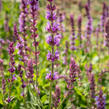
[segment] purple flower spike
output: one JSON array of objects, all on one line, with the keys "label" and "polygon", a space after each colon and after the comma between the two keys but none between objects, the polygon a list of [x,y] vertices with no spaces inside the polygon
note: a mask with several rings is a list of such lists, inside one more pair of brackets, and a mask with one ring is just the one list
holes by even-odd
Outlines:
[{"label": "purple flower spike", "polygon": [[105,29],[106,35],[105,33],[106,41],[106,45],[109,49],[109,20],[108,18],[105,24]]},{"label": "purple flower spike", "polygon": [[76,51],[75,40],[76,39],[75,30],[74,19],[74,15],[70,15],[71,26],[72,30],[72,35],[70,37],[70,49],[74,51],[75,49]]},{"label": "purple flower spike", "polygon": [[[55,63],[54,63],[58,58],[59,60],[59,52],[57,51],[55,51],[55,46],[59,46],[60,40],[59,34],[58,31],[60,30],[59,25],[56,21],[57,19],[57,15],[55,11],[56,8],[55,5],[54,6],[52,1],[54,0],[48,0],[49,4],[47,6],[47,13],[46,17],[49,21],[46,28],[49,33],[51,33],[49,37],[47,38],[47,42],[51,47],[51,51],[48,52],[47,56],[47,60],[51,61],[52,62],[52,66],[51,64],[52,68],[51,71],[53,72],[51,72],[46,75],[46,79],[52,80],[56,80],[58,77],[56,73],[55,71],[54,73],[54,67]],[[50,93],[52,93],[52,88],[50,88]],[[52,97],[51,95],[50,100],[51,102]],[[51,104],[50,102],[50,107],[49,108],[51,109],[52,107],[51,108]]]},{"label": "purple flower spike", "polygon": [[33,72],[34,74],[33,66],[33,62],[31,58],[30,61],[29,59],[27,65],[29,73],[28,71],[27,74],[27,78],[31,80],[29,81],[33,81]]},{"label": "purple flower spike", "polygon": [[105,103],[106,105],[105,100],[105,95],[104,97],[103,92],[100,88],[100,91],[98,97],[97,95],[95,99],[96,101],[97,109],[105,109]]},{"label": "purple flower spike", "polygon": [[60,101],[61,90],[60,90],[59,86],[56,85],[55,89],[55,93],[53,95],[53,103],[55,107],[58,107],[58,105]]},{"label": "purple flower spike", "polygon": [[73,84],[76,80],[76,76],[78,72],[78,68],[77,64],[76,64],[74,59],[72,58],[71,57],[70,68],[69,79],[67,81],[68,86],[67,84],[68,89],[72,89],[73,88]]},{"label": "purple flower spike", "polygon": [[36,0],[29,0],[29,4],[30,4],[31,11],[37,11],[39,8],[39,3],[38,2],[40,1]]}]

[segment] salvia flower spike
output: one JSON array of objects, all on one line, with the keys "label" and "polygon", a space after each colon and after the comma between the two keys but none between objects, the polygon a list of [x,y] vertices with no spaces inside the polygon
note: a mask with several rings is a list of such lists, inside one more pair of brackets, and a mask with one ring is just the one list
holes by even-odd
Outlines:
[{"label": "salvia flower spike", "polygon": [[47,57],[47,59],[51,61],[52,65],[51,64],[52,68],[50,74],[47,74],[46,79],[52,80],[50,82],[50,94],[49,103],[49,107],[50,109],[52,108],[51,103],[52,105],[52,81],[53,81],[55,77],[54,74],[55,76],[54,67],[54,61],[58,60],[59,58],[59,52],[57,49],[55,52],[55,46],[59,46],[60,40],[60,38],[58,34],[57,34],[59,30],[59,25],[56,21],[57,17],[55,10],[56,10],[56,6],[53,4],[53,0],[48,0],[49,4],[47,6],[47,10],[46,17],[49,21],[47,24],[47,28],[46,26],[47,31],[52,35],[48,36],[47,41],[47,42],[51,47],[52,50],[48,52]]},{"label": "salvia flower spike", "polygon": [[8,52],[10,57],[10,61],[9,66],[11,67],[7,70],[10,72],[10,78],[8,79],[9,83],[9,94],[7,102],[9,103],[11,100],[10,95],[11,97],[11,90],[13,82],[15,79],[14,74],[13,74],[15,71],[15,65],[14,54],[15,48],[14,47],[14,43],[12,42],[9,43]]},{"label": "salvia flower spike", "polygon": [[75,32],[75,26],[74,21],[75,23],[74,19],[74,15],[70,15],[70,20],[72,31],[72,35],[71,33],[70,40],[71,40],[70,43],[70,48],[72,51],[76,50],[75,41],[76,37]]},{"label": "salvia flower spike", "polygon": [[104,97],[103,93],[102,89],[100,89],[98,97],[97,95],[95,99],[96,99],[96,101],[97,109],[105,109],[105,103],[106,105],[105,100],[106,99],[105,96]]},{"label": "salvia flower spike", "polygon": [[31,24],[31,34],[32,32],[31,36],[33,39],[34,40],[33,43],[35,55],[35,60],[36,74],[36,87],[38,87],[38,79],[37,81],[38,77],[38,64],[37,66],[38,62],[38,54],[39,56],[38,48],[39,42],[35,40],[37,39],[35,38],[38,38],[38,34],[36,33],[37,29],[36,27],[37,23],[38,14],[39,6],[39,1],[37,0],[29,0],[30,9],[31,19],[32,17]]}]

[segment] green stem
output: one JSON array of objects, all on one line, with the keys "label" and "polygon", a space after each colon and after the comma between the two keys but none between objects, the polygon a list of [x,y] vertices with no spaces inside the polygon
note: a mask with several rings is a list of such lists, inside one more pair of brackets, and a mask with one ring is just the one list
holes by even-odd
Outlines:
[{"label": "green stem", "polygon": [[49,109],[51,109],[52,97],[52,82],[50,82],[50,90],[49,95],[50,93],[49,102]]}]

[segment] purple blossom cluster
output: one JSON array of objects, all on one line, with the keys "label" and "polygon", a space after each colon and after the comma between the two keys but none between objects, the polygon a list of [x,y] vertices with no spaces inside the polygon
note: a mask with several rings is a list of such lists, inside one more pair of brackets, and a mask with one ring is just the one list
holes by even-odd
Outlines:
[{"label": "purple blossom cluster", "polygon": [[25,22],[26,24],[26,19],[27,9],[27,2],[25,0],[21,0],[21,5],[20,6],[21,12],[19,18],[19,24],[20,24],[19,28],[20,32],[25,32],[26,26]]},{"label": "purple blossom cluster", "polygon": [[26,22],[27,22],[26,18],[28,13],[27,8],[28,2],[24,1],[26,0],[21,0],[20,10],[21,10],[19,18],[19,30],[21,33],[23,37],[24,49],[24,55],[27,56],[27,52],[29,48],[28,49],[26,37],[28,35],[26,33],[27,29]]},{"label": "purple blossom cluster", "polygon": [[48,35],[47,42],[51,47],[52,49],[52,51],[48,51],[47,58],[48,61],[49,59],[52,63],[52,72],[49,74],[46,75],[51,75],[51,78],[54,78],[52,77],[54,74],[54,70],[53,72],[54,66],[54,61],[55,61],[59,59],[59,52],[57,49],[55,52],[55,46],[59,46],[61,36],[60,35],[58,32],[60,30],[59,25],[56,21],[57,19],[57,15],[55,11],[56,10],[56,6],[53,4],[53,0],[48,0],[49,4],[47,6],[47,13],[46,17],[49,21],[48,20],[47,27],[46,28],[49,33],[51,33],[51,34],[49,37]]},{"label": "purple blossom cluster", "polygon": [[59,59],[59,51],[58,50],[54,52],[56,53],[54,55],[49,51],[47,55],[47,60],[49,60],[53,62],[54,62],[54,61]]},{"label": "purple blossom cluster", "polygon": [[78,34],[80,42],[80,49],[82,46],[82,34],[81,36],[82,28],[82,17],[81,14],[78,18],[78,23],[77,21],[78,25]]},{"label": "purple blossom cluster", "polygon": [[[19,50],[18,53],[20,56],[25,57],[24,52],[24,43],[23,39],[19,36],[17,29],[17,25],[15,23],[14,26],[14,36],[16,37],[17,41],[16,49],[17,48]],[[26,61],[24,60],[22,59],[22,61]]]},{"label": "purple blossom cluster", "polygon": [[87,4],[85,5],[86,13],[88,19],[86,27],[86,35],[89,35],[90,38],[93,31],[93,29],[92,22],[93,22],[92,18],[90,14],[90,6]]},{"label": "purple blossom cluster", "polygon": [[105,33],[106,41],[106,45],[109,49],[109,20],[108,18],[105,24]]},{"label": "purple blossom cluster", "polygon": [[31,9],[32,14],[33,13],[39,9],[39,5],[38,0],[29,0],[30,7]]},{"label": "purple blossom cluster", "polygon": [[30,60],[28,60],[27,66],[29,73],[28,71],[26,75],[29,80],[30,78],[30,81],[28,82],[32,83],[33,81],[34,74],[33,76],[34,72],[33,65],[33,62],[31,58]]},{"label": "purple blossom cluster", "polygon": [[[32,20],[31,21],[31,29],[30,29],[32,34],[31,35],[31,36],[33,39],[34,52],[35,56],[35,60],[36,74],[36,84],[38,88],[38,80],[37,82],[38,74],[38,57],[39,53],[38,48],[39,42],[35,39],[38,38],[38,34],[36,33],[37,29],[36,27],[37,23],[37,19],[39,6],[39,0],[29,0],[30,9],[31,11],[30,12]],[[29,75],[32,80],[33,76],[33,71],[34,73],[33,68],[33,64],[32,60],[28,62],[29,66],[28,67],[31,67],[31,71],[30,68],[29,69]]]},{"label": "purple blossom cluster", "polygon": [[[12,87],[14,83],[14,79],[15,81],[17,79],[15,74],[13,73],[17,71],[17,73],[18,71],[21,82],[21,96],[23,96],[24,102],[24,106],[29,106],[25,100],[28,95],[26,96],[27,90],[28,92],[28,88],[27,85],[29,84],[34,86],[29,88],[34,88],[37,95],[38,104],[40,108],[41,108],[45,107],[45,103],[42,99],[42,98],[47,96],[41,94],[46,94],[45,92],[41,91],[40,92],[40,87],[44,88],[43,87],[39,82],[40,71],[39,66],[40,61],[39,54],[40,47],[39,43],[40,37],[38,36],[38,32],[37,24],[39,13],[39,0],[21,0],[21,7],[20,5],[21,12],[19,18],[19,31],[17,30],[17,26],[18,25],[14,24],[14,35],[16,39],[17,42],[15,43],[11,41],[8,41],[9,43],[8,51],[10,59],[9,60],[9,69],[8,69],[10,76],[8,79],[9,86],[9,90],[8,97],[6,101],[9,103],[12,101]],[[59,63],[59,62],[62,64],[59,59],[60,53],[59,49],[63,49],[61,44],[60,46],[61,38],[63,42],[63,37],[64,27],[63,25],[64,17],[63,13],[59,13],[59,16],[56,12],[56,7],[54,4],[54,0],[47,0],[48,2],[47,9],[47,13],[46,17],[48,21],[46,29],[48,31],[49,35],[46,41],[49,45],[49,50],[47,55],[47,59],[51,64],[51,70],[46,75],[45,79],[49,82],[50,82],[49,95],[49,109],[53,109],[54,107],[60,109],[61,109],[61,105],[65,102],[64,101],[69,99],[70,102],[68,105],[73,102],[73,101],[76,97],[72,98],[73,92],[77,91],[80,92],[75,94],[81,94],[81,88],[79,91],[78,86],[81,85],[78,80],[81,80],[80,69],[81,67],[83,70],[83,67],[84,63],[78,63],[80,64],[80,68],[79,67],[73,57],[70,57],[70,64],[69,61],[69,43],[67,40],[65,43],[64,56],[63,60],[64,68],[66,65],[69,69],[70,70],[62,68],[62,70]],[[99,94],[100,95],[96,96],[96,92],[95,75],[92,73],[93,67],[91,63],[90,66],[86,66],[86,73],[88,80],[90,89],[89,94],[90,92],[90,98],[92,103],[86,105],[92,107],[90,108],[105,109],[105,104],[106,104],[102,89],[100,89]],[[97,40],[98,38],[99,40],[99,34],[101,27],[100,28],[101,25],[105,27],[105,31],[103,30],[101,31],[105,32],[106,41],[106,45],[109,49],[109,19],[106,17],[109,16],[109,8],[104,2],[103,9],[103,13],[101,21],[103,21],[98,26],[96,30]],[[92,20],[91,13],[90,15],[91,5],[90,7],[91,1],[89,0],[85,6],[88,22],[87,20],[86,31],[86,36],[87,40],[86,45],[87,49],[89,46],[91,49],[91,39],[90,39],[93,31]],[[77,49],[75,42],[76,38],[76,31],[74,15],[70,15],[70,20],[72,29],[70,39],[70,49],[73,51]],[[6,81],[4,73],[4,62],[1,58],[0,61],[0,71],[2,78],[2,86],[3,96],[5,96],[6,92]],[[78,35],[80,43],[80,49],[84,47],[83,46],[84,41],[82,41],[82,16],[80,16],[79,15],[77,24],[78,28]],[[60,79],[64,79],[64,82],[66,82],[67,86],[65,84],[65,88],[67,88],[67,94],[61,102],[61,88],[56,84],[61,81],[62,83],[62,80],[58,81]],[[1,55],[2,45],[5,44],[4,40],[0,39],[0,56],[2,57]],[[16,43],[16,49],[18,49],[18,55],[16,52],[16,58],[14,54],[17,50],[15,51],[14,43],[15,45]],[[28,24],[30,27],[30,31],[28,31],[30,34],[27,35]],[[15,63],[15,59],[19,60],[19,64]],[[30,52],[28,52],[29,50],[28,46],[34,45],[31,47]],[[75,106],[70,105],[72,109],[76,106],[74,101]],[[27,23],[28,18],[30,18],[30,22]],[[4,107],[5,109],[5,103],[3,98]],[[74,56],[78,59],[80,59],[80,57],[79,57]],[[58,69],[59,73],[54,70]],[[75,84],[79,85],[74,88]],[[66,91],[62,90],[63,91],[62,93],[66,93]],[[81,51],[79,56],[83,54]],[[85,56],[90,58],[90,55]],[[34,90],[30,90],[34,93],[35,95]],[[27,42],[27,40],[29,40],[29,45]],[[80,62],[84,60],[84,56],[83,58]],[[97,46],[99,46],[98,44],[98,40],[97,41]],[[67,73],[64,76],[63,73]],[[98,80],[101,82],[102,84],[102,80]],[[64,89],[63,88],[64,86],[59,85]],[[86,97],[86,94],[82,96]],[[30,35],[31,38],[29,38],[29,35]],[[36,84],[34,83],[36,80]],[[32,56],[30,55],[33,54]],[[68,76],[67,74],[68,71]],[[98,78],[101,79],[103,78]],[[70,98],[65,98],[68,97]],[[16,68],[17,65],[17,69]]]},{"label": "purple blossom cluster", "polygon": [[93,25],[92,24],[93,20],[90,13],[90,3],[87,3],[85,6],[86,13],[88,21],[87,22],[86,27],[86,31],[85,36],[87,40],[86,45],[86,51],[89,51],[89,48],[91,48],[91,35],[93,31]]},{"label": "purple blossom cluster", "polygon": [[3,96],[5,94],[6,90],[6,82],[4,74],[4,70],[3,61],[4,60],[0,59],[0,72],[2,76],[2,84]]},{"label": "purple blossom cluster", "polygon": [[75,34],[75,28],[74,21],[75,23],[74,19],[74,15],[70,15],[70,19],[72,30],[72,35],[70,37],[70,41],[71,39],[70,44],[70,49],[72,50],[76,50],[75,41],[76,37],[77,38]]},{"label": "purple blossom cluster", "polygon": [[56,85],[55,89],[55,93],[53,95],[53,99],[54,103],[53,101],[54,107],[58,107],[59,103],[60,103],[60,99],[61,91],[59,87],[59,86]]},{"label": "purple blossom cluster", "polygon": [[55,80],[59,79],[58,72],[54,72],[53,76],[51,72],[49,73],[47,73],[46,78],[46,79],[51,80]]},{"label": "purple blossom cluster", "polygon": [[59,26],[56,22],[52,22],[52,26],[50,23],[51,22],[48,22],[46,28],[47,31],[54,34],[58,32],[59,30]]},{"label": "purple blossom cluster", "polygon": [[78,66],[73,58],[71,58],[70,67],[69,79],[67,81],[68,86],[67,84],[68,89],[72,89],[74,86],[73,87],[75,80],[76,82],[76,79],[78,71]]},{"label": "purple blossom cluster", "polygon": [[108,8],[105,2],[103,4],[103,9],[102,7],[103,12],[102,13],[100,27],[101,25],[101,32],[105,33],[104,32],[104,26],[106,19],[108,16],[107,12],[108,14],[107,8]]},{"label": "purple blossom cluster", "polygon": [[23,78],[23,72],[22,67],[19,63],[18,68],[19,69],[17,69],[19,73],[19,77],[20,75],[22,85],[21,86],[23,90],[23,92],[21,94],[23,97],[24,95],[24,87],[25,89],[26,85]]},{"label": "purple blossom cluster", "polygon": [[52,46],[56,46],[54,45],[59,46],[60,42],[60,38],[59,35],[55,35],[57,36],[54,36],[54,40],[52,40],[52,36],[48,36],[47,41],[48,44]]},{"label": "purple blossom cluster", "polygon": [[65,26],[63,22],[64,22],[65,18],[65,13],[59,12],[58,15],[57,21],[59,25],[61,36],[61,38],[63,38],[63,34],[65,31]]},{"label": "purple blossom cluster", "polygon": [[15,62],[14,58],[15,54],[14,56],[15,47],[14,49],[14,43],[12,42],[9,43],[8,51],[10,58],[10,63],[9,64],[10,68],[8,70],[10,73],[11,78],[8,79],[9,85],[9,95],[7,100],[8,104],[11,100],[10,95],[11,97],[11,90],[13,81],[16,79],[15,74],[13,74],[15,71]]},{"label": "purple blossom cluster", "polygon": [[94,74],[91,74],[90,81],[90,89],[91,93],[89,94],[91,94],[91,98],[93,98],[94,100],[95,96],[95,83]]},{"label": "purple blossom cluster", "polygon": [[105,103],[106,105],[105,100],[105,95],[104,97],[102,89],[100,89],[99,94],[100,95],[96,96],[96,101],[97,109],[105,109]]},{"label": "purple blossom cluster", "polygon": [[14,43],[12,42],[10,42],[8,50],[8,52],[10,56],[10,64],[9,62],[10,68],[8,69],[10,73],[13,73],[15,71],[15,67],[14,54],[13,55],[15,48],[14,47]]}]

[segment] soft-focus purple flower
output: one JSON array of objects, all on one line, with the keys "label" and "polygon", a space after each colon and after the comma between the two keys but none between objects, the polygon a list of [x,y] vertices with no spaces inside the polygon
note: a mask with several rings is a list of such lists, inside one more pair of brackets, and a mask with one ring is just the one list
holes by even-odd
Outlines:
[{"label": "soft-focus purple flower", "polygon": [[82,47],[82,34],[81,36],[82,28],[82,19],[81,14],[78,18],[78,34],[80,42],[80,47]]},{"label": "soft-focus purple flower", "polygon": [[96,101],[97,109],[105,109],[105,103],[106,105],[105,100],[105,96],[103,95],[103,91],[100,89],[98,97],[97,95],[95,99]]},{"label": "soft-focus purple flower", "polygon": [[70,20],[72,31],[72,35],[75,36],[75,26],[74,21],[75,23],[74,19],[74,15],[71,14],[70,16]]},{"label": "soft-focus purple flower", "polygon": [[54,42],[56,46],[59,46],[60,42],[60,38],[61,36],[60,35],[56,35],[54,38]]},{"label": "soft-focus purple flower", "polygon": [[30,4],[31,11],[37,11],[39,7],[39,0],[29,0],[29,4]]},{"label": "soft-focus purple flower", "polygon": [[60,102],[60,98],[61,92],[59,86],[56,85],[55,89],[55,93],[53,95],[53,103],[55,107],[58,107],[58,105]]},{"label": "soft-focus purple flower", "polygon": [[55,60],[58,60],[59,58],[59,51],[57,49],[55,52]]},{"label": "soft-focus purple flower", "polygon": [[0,42],[1,44],[5,44],[5,41],[4,40],[0,38]]},{"label": "soft-focus purple flower", "polygon": [[3,94],[5,94],[6,90],[5,91],[6,87],[6,81],[4,77],[4,75],[1,77],[3,78],[2,81],[2,86]]},{"label": "soft-focus purple flower", "polygon": [[46,30],[49,32],[51,32],[51,26],[50,22],[47,22]]},{"label": "soft-focus purple flower", "polygon": [[70,49],[74,51],[75,49],[76,51],[75,41],[77,37],[76,35],[74,36],[71,35],[70,38]]},{"label": "soft-focus purple flower", "polygon": [[3,62],[4,62],[1,58],[0,61],[0,71],[2,79],[2,84],[3,96],[5,94],[6,90],[6,82],[4,74],[4,69]]},{"label": "soft-focus purple flower", "polygon": [[47,60],[51,60],[52,59],[52,55],[50,51],[48,51],[47,58]]},{"label": "soft-focus purple flower", "polygon": [[59,31],[59,25],[55,22],[54,22],[51,28],[52,32],[55,33],[58,31]]},{"label": "soft-focus purple flower", "polygon": [[24,92],[22,92],[21,95],[22,96],[24,97]]},{"label": "soft-focus purple flower", "polygon": [[8,95],[8,99],[6,100],[9,104],[11,101],[11,99]]},{"label": "soft-focus purple flower", "polygon": [[14,53],[14,49],[13,44],[15,43],[11,42],[9,45],[8,51],[10,55]]},{"label": "soft-focus purple flower", "polygon": [[4,64],[3,63],[3,60],[1,58],[0,60],[0,65]]},{"label": "soft-focus purple flower", "polygon": [[72,89],[73,88],[73,84],[76,80],[76,78],[78,71],[78,67],[74,59],[72,58],[71,57],[70,68],[69,79],[65,82],[67,82],[67,85],[68,89]]},{"label": "soft-focus purple flower", "polygon": [[106,45],[109,49],[109,20],[108,18],[105,24],[105,31],[106,33],[105,32],[106,41]]},{"label": "soft-focus purple flower", "polygon": [[104,1],[103,6],[102,10],[103,10],[101,18],[101,25],[100,23],[101,27],[101,32],[104,32],[104,25],[106,20],[107,14],[106,16],[107,11],[107,7],[105,2]]},{"label": "soft-focus purple flower", "polygon": [[34,74],[33,66],[33,62],[31,58],[30,61],[29,59],[27,65],[29,73],[28,71],[26,75],[27,77],[27,78],[31,79],[32,82],[33,80],[33,72]]},{"label": "soft-focus purple flower", "polygon": [[15,66],[14,68],[13,66],[9,68],[8,71],[12,73],[15,71]]},{"label": "soft-focus purple flower", "polygon": [[50,10],[54,11],[56,8],[56,6],[54,5],[48,4],[47,7],[48,10]]},{"label": "soft-focus purple flower", "polygon": [[47,19],[52,21],[55,20],[56,20],[57,16],[56,18],[56,13],[54,12],[51,13],[50,11],[47,11],[46,19],[47,17]]},{"label": "soft-focus purple flower", "polygon": [[54,38],[54,39],[53,41],[52,36],[48,36],[47,41],[48,44],[52,46],[57,45],[55,46],[59,46],[60,42],[59,34],[58,36],[57,34]]},{"label": "soft-focus purple flower", "polygon": [[14,49],[14,43],[12,42],[10,42],[8,49],[8,50],[10,57],[10,64],[9,62],[10,68],[8,69],[10,73],[13,73],[15,70],[15,65],[14,67],[15,63],[14,58],[14,53],[13,55],[14,51],[15,47]]},{"label": "soft-focus purple flower", "polygon": [[22,82],[21,86],[23,90],[21,94],[21,96],[24,96],[24,89],[26,86],[25,82],[23,78],[23,74],[22,65],[19,64],[17,69],[19,73],[19,75],[21,79],[21,84]]},{"label": "soft-focus purple flower", "polygon": [[[59,76],[58,76],[58,72],[54,72],[54,74],[52,75],[52,73],[51,72],[46,74],[47,74],[45,78],[49,80],[57,80]],[[52,76],[53,76],[53,77]]]},{"label": "soft-focus purple flower", "polygon": [[90,92],[92,98],[94,99],[95,97],[95,83],[94,74],[91,74],[90,81],[90,90],[91,94]]},{"label": "soft-focus purple flower", "polygon": [[20,7],[22,11],[21,12],[20,16],[19,17],[19,24],[20,24],[19,28],[20,32],[24,32],[25,30],[25,25],[26,19],[25,21],[26,17],[27,11],[26,12],[27,2],[24,0],[22,0],[21,3]]},{"label": "soft-focus purple flower", "polygon": [[49,50],[47,56],[47,60],[51,60],[53,63],[54,61],[59,59],[59,52],[60,51],[56,50],[55,55],[52,55],[52,54]]},{"label": "soft-focus purple flower", "polygon": [[52,25],[52,27],[50,23],[51,22],[48,22],[46,27],[47,31],[53,33],[57,33],[58,30],[59,32],[59,25],[58,24],[54,22]]},{"label": "soft-focus purple flower", "polygon": [[88,4],[88,2],[85,6],[86,14],[88,18],[90,15],[90,8]]},{"label": "soft-focus purple flower", "polygon": [[62,39],[63,37],[63,32],[65,32],[65,27],[63,23],[65,18],[65,13],[60,13],[60,11],[57,18],[57,22],[59,25],[59,29],[61,37]]},{"label": "soft-focus purple flower", "polygon": [[88,19],[88,21],[86,27],[87,35],[89,35],[89,37],[90,37],[93,31],[92,20],[92,18]]},{"label": "soft-focus purple flower", "polygon": [[27,86],[26,85],[23,81],[22,87],[23,89]]},{"label": "soft-focus purple flower", "polygon": [[70,19],[72,31],[72,35],[70,37],[70,49],[72,50],[76,50],[75,41],[75,40],[77,36],[75,34],[75,30],[74,19],[74,15],[70,15]]}]

